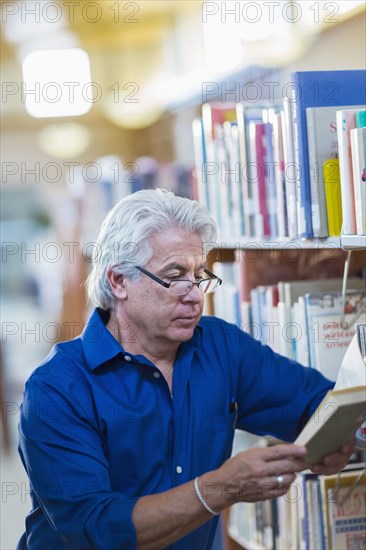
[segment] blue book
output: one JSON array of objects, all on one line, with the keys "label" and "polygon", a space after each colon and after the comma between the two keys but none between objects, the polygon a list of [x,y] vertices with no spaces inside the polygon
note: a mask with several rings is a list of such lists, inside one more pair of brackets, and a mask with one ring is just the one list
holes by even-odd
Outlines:
[{"label": "blue book", "polygon": [[301,238],[313,238],[310,180],[306,112],[306,108],[327,106],[358,105],[364,103],[366,95],[366,70],[341,70],[339,71],[309,71],[292,73],[292,81],[295,85],[293,97],[287,98],[292,102],[293,116],[294,145],[295,161],[297,166],[298,216],[298,233]]}]

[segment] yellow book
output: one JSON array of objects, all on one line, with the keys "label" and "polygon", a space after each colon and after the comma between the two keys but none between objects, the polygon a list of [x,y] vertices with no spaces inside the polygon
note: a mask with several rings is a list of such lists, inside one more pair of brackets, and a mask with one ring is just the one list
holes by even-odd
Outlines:
[{"label": "yellow book", "polygon": [[338,236],[341,234],[342,222],[342,214],[341,191],[340,181],[339,160],[337,159],[329,159],[324,162],[323,167],[324,180],[328,223],[329,236]]},{"label": "yellow book", "polygon": [[329,391],[305,426],[295,442],[295,444],[306,446],[308,453],[306,457],[307,466],[311,466],[320,462],[325,455],[337,451],[345,443],[350,440],[357,429],[366,420],[366,386],[358,386],[339,390]]}]

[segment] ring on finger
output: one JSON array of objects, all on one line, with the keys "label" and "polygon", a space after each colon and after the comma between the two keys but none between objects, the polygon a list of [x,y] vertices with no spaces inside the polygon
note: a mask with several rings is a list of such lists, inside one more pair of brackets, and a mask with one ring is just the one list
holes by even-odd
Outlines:
[{"label": "ring on finger", "polygon": [[276,479],[278,488],[281,488],[284,484],[284,477],[281,475],[277,476]]}]

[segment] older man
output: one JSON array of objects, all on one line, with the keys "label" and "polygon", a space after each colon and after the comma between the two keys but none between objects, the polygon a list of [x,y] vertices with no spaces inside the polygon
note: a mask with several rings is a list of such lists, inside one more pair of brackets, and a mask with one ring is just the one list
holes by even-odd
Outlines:
[{"label": "older man", "polygon": [[[263,500],[284,495],[298,472],[304,468],[305,448],[285,443],[264,449],[253,448],[230,458],[235,427],[258,434],[270,434],[292,442],[332,384],[318,373],[274,353],[235,326],[213,317],[202,317],[204,295],[219,288],[222,281],[207,269],[205,244],[215,240],[215,225],[206,209],[196,202],[181,198],[162,190],[137,192],[124,199],[110,212],[101,228],[93,269],[87,284],[89,296],[97,307],[80,337],[56,346],[27,382],[20,423],[20,453],[31,482],[33,508],[26,521],[26,531],[19,544],[19,549],[159,549],[168,547],[187,550],[210,549],[214,537],[218,513],[235,502]],[[322,473],[335,473],[347,463],[354,446],[351,442],[338,452],[328,456],[312,470]]]}]

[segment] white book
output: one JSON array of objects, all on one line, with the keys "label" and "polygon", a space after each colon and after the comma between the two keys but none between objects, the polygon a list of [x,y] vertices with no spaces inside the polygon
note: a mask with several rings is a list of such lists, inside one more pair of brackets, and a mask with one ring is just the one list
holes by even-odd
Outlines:
[{"label": "white book", "polygon": [[298,234],[297,217],[297,201],[296,178],[297,169],[295,162],[294,151],[293,122],[291,105],[292,107],[292,102],[288,100],[284,100],[284,109],[282,117],[283,138],[284,167],[287,205],[288,229],[289,238],[297,238]]},{"label": "white book", "polygon": [[362,128],[355,128],[350,131],[352,162],[355,201],[356,229],[358,235],[366,235],[366,127]]},{"label": "white book", "polygon": [[309,342],[307,326],[306,309],[305,301],[304,296],[300,296],[297,303],[298,305],[297,316],[297,324],[298,322],[300,332],[297,344],[297,360],[303,365],[307,367],[310,366],[309,349]]},{"label": "white book", "polygon": [[356,127],[356,122],[355,118],[356,112],[364,109],[347,109],[345,110],[337,110],[336,114],[339,156],[339,161],[341,185],[342,215],[343,215],[342,232],[345,235],[356,234],[356,226],[355,203],[354,187],[351,150],[350,130]]},{"label": "white book", "polygon": [[283,355],[291,359],[295,359],[294,347],[293,342],[292,336],[291,315],[291,308],[284,303],[283,301],[279,301],[277,308],[278,312],[279,332],[280,337],[279,340],[279,352]]}]

